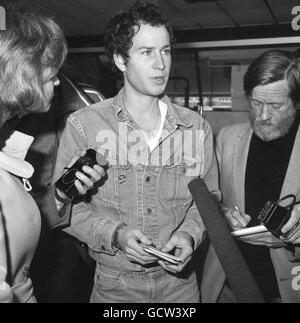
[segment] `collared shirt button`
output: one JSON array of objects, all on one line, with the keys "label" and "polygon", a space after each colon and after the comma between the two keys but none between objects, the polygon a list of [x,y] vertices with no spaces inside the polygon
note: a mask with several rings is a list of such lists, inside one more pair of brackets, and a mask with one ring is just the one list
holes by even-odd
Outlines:
[{"label": "collared shirt button", "polygon": [[148,176],[146,178],[146,182],[150,182],[151,178],[152,177]]},{"label": "collared shirt button", "polygon": [[151,208],[147,208],[147,214],[151,215],[150,214],[152,213],[152,209]]}]

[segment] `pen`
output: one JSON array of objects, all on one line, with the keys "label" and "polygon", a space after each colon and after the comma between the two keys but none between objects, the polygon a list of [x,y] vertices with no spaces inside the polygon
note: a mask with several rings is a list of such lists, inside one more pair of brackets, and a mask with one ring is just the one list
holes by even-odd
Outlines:
[{"label": "pen", "polygon": [[236,204],[235,208],[240,214],[241,216],[242,214],[242,213],[237,205]]},{"label": "pen", "polygon": [[[242,218],[244,219],[243,215],[241,211],[237,205],[235,206],[235,210],[237,210]],[[243,227],[246,228],[247,226],[246,222],[245,224],[244,222]]]}]

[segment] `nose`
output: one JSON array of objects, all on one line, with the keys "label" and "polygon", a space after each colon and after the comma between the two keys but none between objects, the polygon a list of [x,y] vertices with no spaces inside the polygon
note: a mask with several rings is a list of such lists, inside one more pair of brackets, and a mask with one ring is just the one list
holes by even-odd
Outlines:
[{"label": "nose", "polygon": [[260,116],[262,121],[265,121],[271,119],[272,116],[269,106],[266,104],[265,103],[262,109],[261,114]]},{"label": "nose", "polygon": [[56,77],[53,83],[53,84],[55,87],[59,85],[60,83],[60,81],[58,77]]},{"label": "nose", "polygon": [[155,68],[160,70],[164,70],[166,66],[162,55],[163,54],[159,53],[156,55],[155,64]]}]

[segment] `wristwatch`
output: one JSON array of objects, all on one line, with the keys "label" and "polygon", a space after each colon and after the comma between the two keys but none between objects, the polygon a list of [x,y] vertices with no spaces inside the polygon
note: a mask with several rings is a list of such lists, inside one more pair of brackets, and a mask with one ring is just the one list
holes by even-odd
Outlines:
[{"label": "wristwatch", "polygon": [[118,241],[118,237],[120,229],[121,229],[126,226],[128,225],[124,223],[121,223],[117,225],[114,231],[112,240],[112,244],[113,248],[117,249],[121,249],[120,248]]}]

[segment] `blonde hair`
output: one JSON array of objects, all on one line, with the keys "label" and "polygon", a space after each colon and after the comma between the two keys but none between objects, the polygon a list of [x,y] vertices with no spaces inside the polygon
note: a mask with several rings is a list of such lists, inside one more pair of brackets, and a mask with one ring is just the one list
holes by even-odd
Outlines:
[{"label": "blonde hair", "polygon": [[42,89],[43,81],[43,76],[46,70],[53,71],[53,76],[62,65],[66,57],[67,51],[67,44],[63,33],[61,29],[52,18],[40,14],[32,5],[19,3],[6,6],[6,30],[0,32],[0,128],[5,121],[14,117],[20,117],[28,113],[36,111],[46,104]]}]

